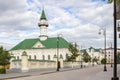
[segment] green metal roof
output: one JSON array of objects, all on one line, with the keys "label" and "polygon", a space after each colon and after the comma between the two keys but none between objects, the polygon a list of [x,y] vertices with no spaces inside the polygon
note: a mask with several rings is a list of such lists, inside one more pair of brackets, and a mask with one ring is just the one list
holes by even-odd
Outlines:
[{"label": "green metal roof", "polygon": [[89,50],[93,49],[95,52],[100,52],[101,49],[96,49],[92,47],[90,47]]},{"label": "green metal roof", "polygon": [[42,12],[40,20],[47,20],[44,10],[42,10]]},{"label": "green metal roof", "polygon": [[[52,37],[54,38],[48,38],[44,41],[40,41],[40,39],[39,38],[31,39],[26,39],[21,42],[11,49],[12,50],[17,50],[24,49],[22,50],[27,49],[37,49],[32,47],[39,41],[44,47],[41,48],[57,48],[57,37]],[[68,48],[69,47],[69,43],[64,39],[61,37],[58,39],[59,43],[59,48]]]}]

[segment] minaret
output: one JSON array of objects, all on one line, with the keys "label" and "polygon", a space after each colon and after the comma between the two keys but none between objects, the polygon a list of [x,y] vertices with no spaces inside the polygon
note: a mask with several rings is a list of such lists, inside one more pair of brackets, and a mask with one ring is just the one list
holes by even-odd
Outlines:
[{"label": "minaret", "polygon": [[47,30],[48,24],[47,19],[45,15],[44,9],[43,8],[42,12],[39,23],[38,24],[39,28],[40,26],[40,36],[39,37],[41,41],[42,41],[46,40],[48,36],[47,35]]}]

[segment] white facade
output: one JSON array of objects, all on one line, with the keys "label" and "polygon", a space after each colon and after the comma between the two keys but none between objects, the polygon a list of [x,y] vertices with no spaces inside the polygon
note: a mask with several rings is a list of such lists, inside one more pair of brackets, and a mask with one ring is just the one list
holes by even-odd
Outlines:
[{"label": "white facade", "polygon": [[[114,63],[114,48],[108,47],[110,48],[106,48],[106,55],[107,63]],[[117,52],[120,52],[120,49],[117,49]]]},{"label": "white facade", "polygon": [[99,59],[101,61],[104,57],[104,53],[103,55],[102,50],[98,51],[96,51],[93,49],[89,50],[89,48],[87,51],[89,55],[90,55],[92,59],[95,58]]},{"label": "white facade", "polygon": [[[54,60],[54,56],[57,55],[57,49],[26,49],[25,51],[27,52],[28,58],[28,59],[32,59],[45,60]],[[15,55],[13,56],[17,59],[21,59],[21,56],[24,50],[13,50],[15,51],[11,51],[9,52]],[[68,49],[65,48],[59,49],[59,58],[61,54],[63,56],[63,60],[66,60],[66,54],[69,53]]]}]

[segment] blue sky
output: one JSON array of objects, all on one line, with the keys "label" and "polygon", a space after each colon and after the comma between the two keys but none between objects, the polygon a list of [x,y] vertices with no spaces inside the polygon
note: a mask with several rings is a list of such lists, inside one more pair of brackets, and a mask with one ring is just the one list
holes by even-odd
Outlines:
[{"label": "blue sky", "polygon": [[7,0],[3,0],[5,1],[0,1],[0,18],[1,16],[0,21],[0,45],[5,47],[6,49],[10,49],[21,41],[27,38],[38,38],[39,34],[40,36],[40,31],[38,25],[39,20],[42,9],[42,5],[44,4],[44,7],[47,18],[49,24],[48,31],[48,36],[51,37],[56,37],[58,33],[59,34],[62,33],[63,37],[70,42],[78,42],[76,43],[80,46],[83,45],[87,48],[91,46],[98,48],[103,48],[104,40],[104,39],[103,35],[98,35],[98,32],[101,27],[104,28],[106,27],[107,31],[107,43],[112,42],[113,42],[113,8],[112,4],[107,4],[107,0],[106,1],[96,0],[50,0],[11,0],[13,1]]}]

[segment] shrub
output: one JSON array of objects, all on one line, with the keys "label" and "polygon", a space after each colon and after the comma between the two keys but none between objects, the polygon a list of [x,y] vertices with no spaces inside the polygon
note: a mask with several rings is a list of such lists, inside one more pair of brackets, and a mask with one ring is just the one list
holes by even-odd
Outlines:
[{"label": "shrub", "polygon": [[106,63],[106,59],[104,57],[101,61],[101,64],[105,64]]},{"label": "shrub", "polygon": [[5,74],[6,73],[6,69],[2,68],[0,70],[0,74]]}]

